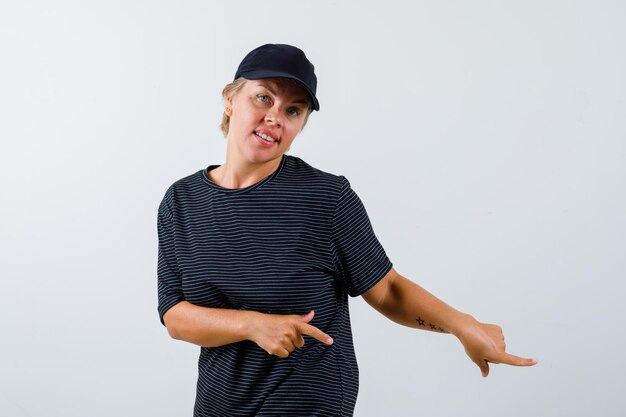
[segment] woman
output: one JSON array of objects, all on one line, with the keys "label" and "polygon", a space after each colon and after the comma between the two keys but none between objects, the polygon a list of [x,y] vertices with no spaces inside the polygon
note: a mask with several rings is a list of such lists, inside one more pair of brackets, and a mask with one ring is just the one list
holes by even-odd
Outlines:
[{"label": "woman", "polygon": [[489,371],[488,362],[527,366],[537,362],[505,353],[503,334],[498,326],[478,322],[472,316],[458,312],[397,272],[375,236],[363,205],[345,177],[323,172],[286,153],[313,110],[319,110],[314,69],[302,51],[292,46],[268,44],[251,51],[242,61],[231,84],[224,89],[224,113],[222,129],[228,141],[224,165],[212,165],[172,184],[165,194],[158,211],[159,254],[158,273],[159,314],[171,337],[201,346],[194,416],[352,416],[358,391],[358,369],[353,347],[347,296],[362,296],[372,307],[398,323],[415,328],[454,334],[486,377]]}]

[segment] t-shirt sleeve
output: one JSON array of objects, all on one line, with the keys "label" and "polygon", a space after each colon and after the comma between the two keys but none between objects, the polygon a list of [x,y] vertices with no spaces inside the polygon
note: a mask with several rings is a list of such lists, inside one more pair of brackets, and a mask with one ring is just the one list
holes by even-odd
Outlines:
[{"label": "t-shirt sleeve", "polygon": [[158,210],[157,222],[158,240],[158,265],[157,269],[158,283],[158,311],[161,322],[164,325],[163,315],[174,305],[184,300],[182,285],[182,278],[176,260],[174,232],[172,216],[165,197],[161,203]]},{"label": "t-shirt sleeve", "polygon": [[336,207],[333,216],[331,227],[331,243],[333,251],[335,269],[350,296],[355,297],[367,291],[383,278],[392,267],[392,263],[387,256],[382,246],[376,237],[364,206],[356,193],[352,189],[348,180],[344,177],[340,176],[343,182]]}]

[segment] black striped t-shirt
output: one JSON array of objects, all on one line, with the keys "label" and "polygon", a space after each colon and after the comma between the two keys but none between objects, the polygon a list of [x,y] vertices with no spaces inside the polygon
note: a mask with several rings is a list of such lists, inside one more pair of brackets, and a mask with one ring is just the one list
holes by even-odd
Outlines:
[{"label": "black striped t-shirt", "polygon": [[213,165],[177,181],[168,188],[158,210],[158,312],[163,323],[163,313],[182,300],[201,306],[256,311],[271,314],[304,314],[315,311],[311,324],[333,337],[334,343],[329,346],[305,335],[305,345],[284,358],[270,355],[252,341],[244,341],[213,348],[201,347],[194,417],[262,416],[348,416],[353,414],[358,390],[358,368],[353,345],[347,297],[360,295],[377,283],[391,269],[392,264],[375,235],[363,204],[344,176],[327,173],[313,167],[298,157],[283,154],[280,165],[271,175],[251,186],[227,190],[210,180],[206,172],[218,166]]}]

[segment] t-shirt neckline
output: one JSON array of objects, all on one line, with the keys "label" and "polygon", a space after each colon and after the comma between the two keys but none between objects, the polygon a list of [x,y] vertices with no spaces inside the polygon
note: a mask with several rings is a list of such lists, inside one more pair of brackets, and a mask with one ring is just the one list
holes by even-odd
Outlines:
[{"label": "t-shirt neckline", "polygon": [[217,184],[210,179],[207,172],[220,166],[221,165],[210,165],[205,169],[201,170],[202,175],[202,179],[213,189],[220,192],[230,194],[235,194],[244,193],[257,188],[270,181],[280,173],[284,166],[286,162],[288,156],[285,154],[283,154],[278,168],[269,175],[256,183],[245,187],[232,189],[223,187]]}]

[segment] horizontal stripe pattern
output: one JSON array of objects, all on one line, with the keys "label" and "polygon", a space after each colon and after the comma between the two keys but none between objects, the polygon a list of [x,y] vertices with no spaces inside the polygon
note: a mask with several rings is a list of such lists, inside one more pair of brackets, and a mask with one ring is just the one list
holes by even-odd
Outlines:
[{"label": "horizontal stripe pattern", "polygon": [[211,181],[206,172],[218,166],[212,165],[177,181],[168,188],[158,208],[158,312],[162,323],[165,312],[183,299],[199,306],[259,311],[268,314],[305,314],[315,309],[315,316],[311,323],[334,338],[334,344],[328,347],[306,335],[304,347],[293,351],[288,358],[272,357],[250,340],[212,348],[200,348],[194,417],[293,416],[352,416],[358,392],[358,368],[353,345],[347,296],[359,296],[377,283],[391,269],[392,264],[375,235],[363,204],[344,176],[331,174],[317,169],[295,156],[283,155],[278,170],[255,184],[241,189],[226,189]]}]

